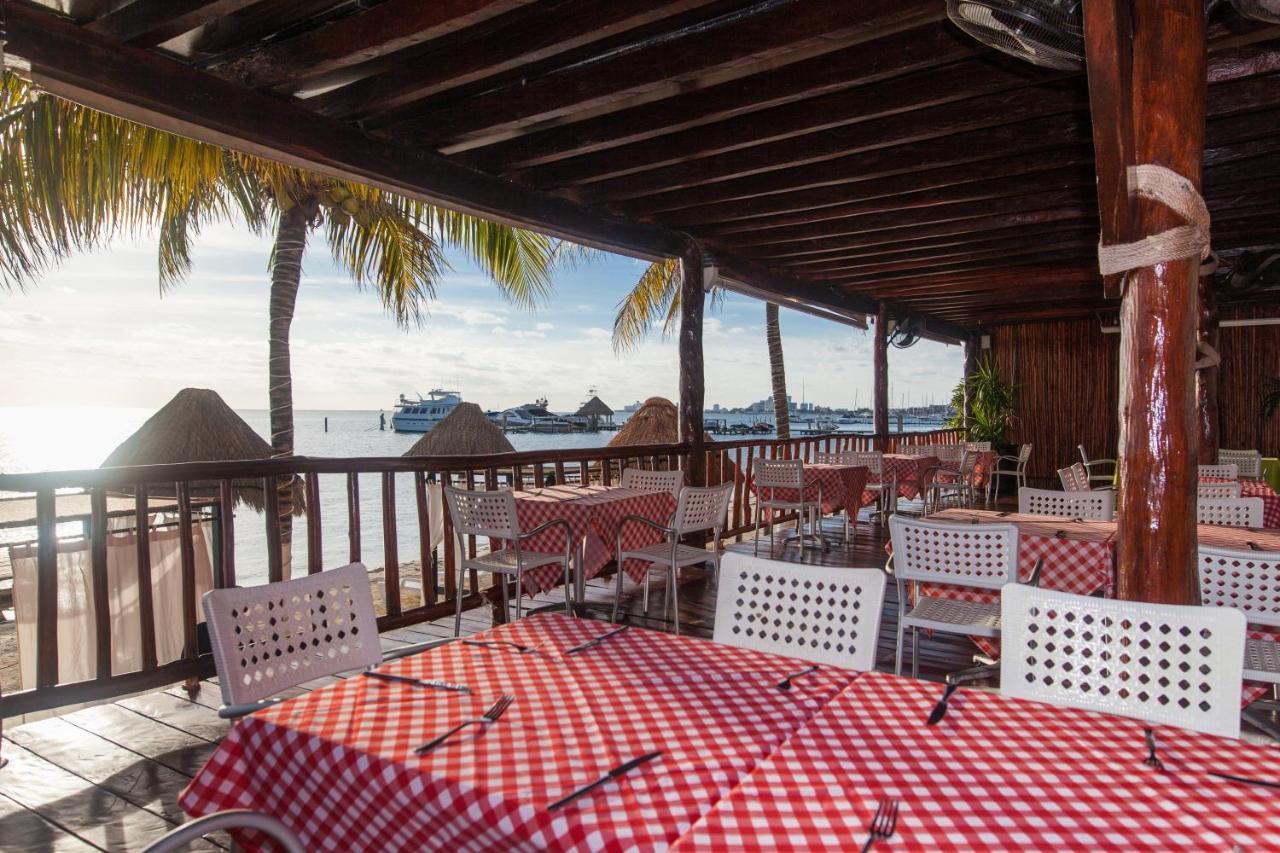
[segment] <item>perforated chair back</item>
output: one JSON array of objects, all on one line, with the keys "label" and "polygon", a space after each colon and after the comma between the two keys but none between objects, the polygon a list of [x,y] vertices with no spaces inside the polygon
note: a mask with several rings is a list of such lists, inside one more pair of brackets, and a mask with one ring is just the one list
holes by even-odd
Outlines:
[{"label": "perforated chair back", "polygon": [[1016,579],[1018,540],[1018,527],[1012,524],[970,524],[913,519],[895,515],[890,518],[894,573],[902,581],[929,582],[993,589],[998,589]]},{"label": "perforated chair back", "polygon": [[381,652],[367,568],[358,562],[343,567],[287,581],[259,586],[211,590],[203,596],[203,605],[224,704],[247,705],[275,696],[285,689],[327,675],[378,664]]},{"label": "perforated chair back", "polygon": [[680,534],[709,530],[721,530],[725,527],[728,507],[734,484],[728,483],[712,487],[687,487],[680,491],[675,514],[673,528]]},{"label": "perforated chair back", "polygon": [[1246,621],[1241,611],[1226,608],[1165,605],[1075,595],[1012,583],[1003,589],[1001,611],[1001,692],[1009,696],[1114,714],[1226,736],[1238,737]]},{"label": "perforated chair back", "polygon": [[877,481],[883,473],[884,465],[884,453],[877,451],[853,451],[842,454],[844,458],[844,464],[866,467],[870,476],[869,479]]},{"label": "perforated chair back", "polygon": [[937,445],[933,446],[934,454],[940,462],[953,464],[961,462],[967,449],[964,445],[958,444],[952,445]]},{"label": "perforated chair back", "polygon": [[753,475],[757,488],[775,488],[798,489],[802,487],[804,482],[803,463],[800,459],[761,459],[757,458],[754,462]]},{"label": "perforated chair back", "polygon": [[1264,552],[1202,546],[1198,549],[1198,562],[1201,598],[1203,605],[1235,608],[1244,613],[1249,623],[1280,628],[1280,552]]},{"label": "perforated chair back", "polygon": [[837,452],[816,452],[814,455],[814,464],[836,465],[841,464],[841,454]]},{"label": "perforated chair back", "polygon": [[1088,471],[1083,463],[1078,462],[1057,471],[1064,490],[1070,492],[1089,491],[1090,487]]},{"label": "perforated chair back", "polygon": [[1020,467],[1025,465],[1028,461],[1033,449],[1033,443],[1025,443],[1020,446],[1020,449],[1018,455],[1018,464]]},{"label": "perforated chair back", "polygon": [[519,528],[514,493],[508,489],[498,490],[469,490],[447,486],[443,488],[455,534],[459,537],[471,535],[513,540],[519,535]]},{"label": "perforated chair back", "polygon": [[1259,451],[1251,449],[1234,450],[1230,449],[1218,449],[1217,460],[1219,464],[1236,464],[1239,477],[1258,478],[1262,476],[1262,457]]},{"label": "perforated chair back", "polygon": [[683,485],[683,471],[679,470],[665,471],[634,468],[629,467],[622,472],[621,487],[651,492],[669,492],[674,497],[678,496]]},{"label": "perforated chair back", "polygon": [[1240,498],[1242,494],[1242,486],[1240,482],[1200,482],[1197,486],[1197,498],[1204,499]]},{"label": "perforated chair back", "polygon": [[1031,514],[1110,521],[1114,518],[1114,494],[1111,490],[1095,491],[1062,491],[1039,489],[1024,487],[1018,492],[1018,512]]},{"label": "perforated chair back", "polygon": [[974,452],[990,452],[992,449],[992,441],[970,441],[963,444],[964,448]]},{"label": "perforated chair back", "polygon": [[1224,463],[1226,464],[1202,465],[1198,465],[1198,475],[1200,479],[1213,478],[1229,480],[1238,480],[1240,475],[1238,465],[1234,463]]},{"label": "perforated chair back", "polygon": [[874,670],[886,579],[881,569],[858,569],[798,564],[731,553],[725,556],[719,583],[713,639],[720,643],[806,659],[819,663],[866,671]]},{"label": "perforated chair back", "polygon": [[1224,498],[1214,499],[1206,498],[1197,500],[1197,524],[1236,527],[1262,527],[1264,513],[1264,500],[1258,496],[1248,498]]},{"label": "perforated chair back", "polygon": [[902,455],[909,456],[935,456],[933,445],[921,444],[919,445],[911,445],[899,448],[898,452]]}]

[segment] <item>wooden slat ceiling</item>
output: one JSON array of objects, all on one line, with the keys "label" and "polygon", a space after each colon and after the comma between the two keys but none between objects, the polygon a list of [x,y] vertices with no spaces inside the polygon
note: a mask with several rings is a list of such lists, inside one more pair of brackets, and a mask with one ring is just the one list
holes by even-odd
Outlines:
[{"label": "wooden slat ceiling", "polygon": [[[441,154],[459,164],[632,221],[690,234],[714,254],[738,258],[780,291],[791,281],[833,287],[858,305],[875,299],[969,329],[990,322],[1113,312],[1096,273],[1097,212],[1087,94],[1083,76],[1048,71],[987,52],[945,23],[943,0],[431,0],[131,0],[45,0],[77,25],[99,35],[158,52],[233,84],[288,100],[326,119],[354,124],[371,136]],[[1224,252],[1280,243],[1280,30],[1227,14],[1215,14],[1211,30],[1205,193],[1214,217],[1214,247]]]}]

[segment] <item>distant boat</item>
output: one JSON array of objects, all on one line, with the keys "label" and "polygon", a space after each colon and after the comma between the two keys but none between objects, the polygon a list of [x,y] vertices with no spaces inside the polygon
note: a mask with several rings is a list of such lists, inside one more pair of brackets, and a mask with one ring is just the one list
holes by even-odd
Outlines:
[{"label": "distant boat", "polygon": [[427,399],[410,400],[405,395],[401,394],[398,402],[395,406],[391,420],[393,430],[397,432],[414,433],[424,433],[429,431],[461,403],[462,399],[459,392],[434,389],[429,394]]}]

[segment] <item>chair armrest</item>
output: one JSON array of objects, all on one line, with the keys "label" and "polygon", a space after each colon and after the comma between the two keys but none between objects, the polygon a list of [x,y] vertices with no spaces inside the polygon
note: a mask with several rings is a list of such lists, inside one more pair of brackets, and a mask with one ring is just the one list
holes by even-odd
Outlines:
[{"label": "chair armrest", "polygon": [[675,535],[676,532],[674,527],[666,527],[646,517],[632,514],[624,516],[619,522],[615,529],[615,536],[620,537],[623,529],[628,522],[637,522],[656,530],[666,535]]},{"label": "chair armrest", "polygon": [[244,809],[235,809],[214,813],[186,822],[145,848],[142,853],[165,853],[183,848],[207,834],[216,830],[241,828],[254,830],[271,838],[287,853],[303,853],[303,848],[296,836],[287,826],[271,815]]},{"label": "chair armrest", "polygon": [[223,705],[218,710],[218,717],[225,719],[235,719],[285,701],[283,697],[273,697],[256,702],[237,705]]},{"label": "chair armrest", "polygon": [[573,549],[573,538],[572,529],[566,520],[561,518],[551,520],[528,531],[520,533],[516,540],[518,546],[519,542],[540,534],[554,527],[563,527],[565,538],[565,553],[566,559]]}]

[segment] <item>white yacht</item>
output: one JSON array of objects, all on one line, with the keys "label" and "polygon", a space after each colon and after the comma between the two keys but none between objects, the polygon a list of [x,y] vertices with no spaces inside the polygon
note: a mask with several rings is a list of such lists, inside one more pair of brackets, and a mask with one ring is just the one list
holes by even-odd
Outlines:
[{"label": "white yacht", "polygon": [[429,431],[461,403],[462,399],[459,392],[433,389],[425,400],[420,395],[418,400],[414,401],[401,394],[398,402],[395,406],[391,420],[393,430],[398,432],[417,433],[424,433]]}]

